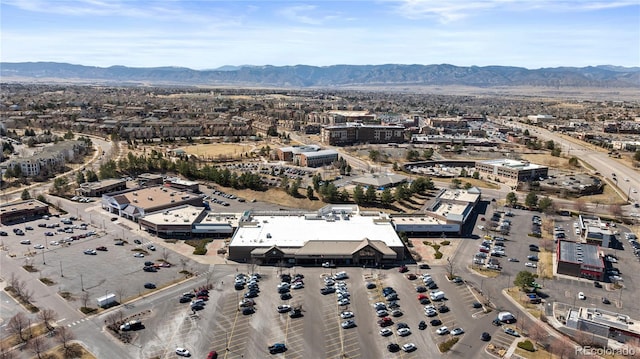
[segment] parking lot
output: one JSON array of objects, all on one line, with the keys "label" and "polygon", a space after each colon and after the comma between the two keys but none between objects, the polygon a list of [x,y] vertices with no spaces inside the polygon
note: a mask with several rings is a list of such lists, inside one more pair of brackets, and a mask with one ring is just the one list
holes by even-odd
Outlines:
[{"label": "parking lot", "polygon": [[[434,277],[451,298],[444,300],[450,311],[438,314],[435,318],[426,318],[423,305],[418,302],[415,288],[418,282],[409,280],[395,269],[384,270],[355,268],[340,268],[331,270],[320,268],[293,268],[281,270],[273,267],[256,267],[261,273],[258,296],[254,298],[254,313],[244,313],[240,304],[247,289],[236,290],[233,283],[236,273],[232,272],[219,279],[222,284],[214,291],[203,309],[194,313],[189,310],[189,304],[179,303],[178,297],[168,299],[162,317],[155,319],[159,328],[149,340],[154,342],[145,358],[170,356],[174,345],[186,346],[195,356],[202,356],[213,350],[228,358],[268,356],[268,346],[282,342],[287,346],[286,358],[303,358],[307,352],[326,358],[396,358],[417,358],[439,356],[436,344],[452,336],[434,333],[439,326],[432,326],[429,321],[436,318],[449,328],[460,327],[475,333],[473,321],[487,319],[471,306],[476,299],[465,285],[448,282],[440,271],[434,271]],[[387,327],[393,332],[388,336],[380,336],[379,319],[373,305],[378,302],[390,304],[381,293],[383,287],[393,287],[399,298],[397,302],[402,313],[396,316],[387,315],[394,323]],[[320,289],[326,286],[324,279],[341,270],[348,272],[348,279],[334,281],[336,286],[349,292],[349,304],[339,305],[336,293],[321,294]],[[304,289],[290,289],[291,299],[281,299],[277,289],[281,281],[280,274],[303,274]],[[388,344],[402,345],[413,342],[418,349],[412,352],[389,352]],[[398,323],[404,323],[410,328],[410,335],[399,336]],[[474,343],[479,341],[479,335],[466,339],[467,334],[462,334],[462,340]],[[301,310],[301,317],[292,317],[288,314],[296,308]],[[276,309],[281,305],[290,305],[290,309],[280,314]],[[355,321],[355,327],[342,328],[349,318]],[[419,330],[418,323],[423,320],[427,321],[427,330]],[[353,312],[353,318],[341,317],[342,312]],[[367,282],[375,283],[375,288],[367,289]],[[140,340],[140,345],[149,345]],[[200,334],[195,334],[196,327]]]},{"label": "parking lot", "polygon": [[[36,271],[32,274],[41,279],[45,278],[61,292],[67,292],[75,300],[68,302],[74,306],[79,307],[85,304],[80,299],[84,292],[89,294],[87,306],[96,307],[95,299],[108,293],[115,293],[118,301],[124,301],[154,291],[144,287],[144,283],[153,283],[159,289],[185,277],[183,270],[193,273],[207,271],[209,266],[199,264],[139,237],[132,236],[119,222],[109,222],[109,229],[105,231],[92,225],[79,229],[84,222],[80,220],[73,220],[65,224],[60,221],[71,216],[52,216],[48,219],[40,219],[2,227],[9,234],[0,238],[10,257],[24,265],[32,265]],[[21,228],[26,233],[22,236],[14,234],[13,228]],[[142,271],[146,263],[154,267],[156,271]],[[75,226],[72,231],[60,232],[56,230]],[[172,265],[168,267],[161,263],[164,259]],[[155,246],[156,251],[148,249],[150,244]],[[29,240],[31,244],[19,244],[25,240]],[[48,229],[46,225],[59,225]],[[115,245],[118,241],[123,245]],[[46,231],[52,235],[45,235]],[[131,223],[122,223],[127,226]],[[34,228],[29,230],[24,227]]]}]

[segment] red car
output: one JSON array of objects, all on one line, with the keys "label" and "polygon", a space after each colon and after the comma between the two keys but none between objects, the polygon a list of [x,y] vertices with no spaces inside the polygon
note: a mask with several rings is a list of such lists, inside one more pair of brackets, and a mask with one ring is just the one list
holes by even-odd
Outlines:
[{"label": "red car", "polygon": [[381,318],[377,323],[381,326],[379,327],[384,327],[393,325],[393,320],[389,317],[383,317],[385,318]]},{"label": "red car", "polygon": [[419,294],[417,297],[419,301],[423,299],[429,299],[429,297],[427,295],[423,294]]},{"label": "red car", "polygon": [[407,279],[412,280],[418,279],[417,278],[417,276],[415,274],[411,273],[406,275]]},{"label": "red car", "polygon": [[104,246],[100,246],[96,248],[96,250],[101,251],[107,251],[107,248]]},{"label": "red car", "polygon": [[405,266],[404,265],[400,267],[399,266],[398,270],[400,273],[404,273],[409,271],[409,269]]},{"label": "red car", "polygon": [[197,297],[197,299],[201,299],[205,301],[208,301],[209,299],[209,297],[204,295],[201,295]]},{"label": "red car", "polygon": [[208,353],[207,359],[217,359],[218,357],[218,355],[216,351],[212,351]]}]

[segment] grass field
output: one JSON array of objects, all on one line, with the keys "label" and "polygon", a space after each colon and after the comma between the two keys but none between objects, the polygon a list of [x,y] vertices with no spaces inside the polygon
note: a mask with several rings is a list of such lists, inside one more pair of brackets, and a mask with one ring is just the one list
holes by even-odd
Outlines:
[{"label": "grass field", "polygon": [[220,143],[214,143],[212,144],[198,144],[182,147],[182,148],[187,154],[194,155],[206,158],[218,158],[223,157],[234,158],[238,158],[245,153],[251,152],[255,147],[254,145],[242,144]]}]

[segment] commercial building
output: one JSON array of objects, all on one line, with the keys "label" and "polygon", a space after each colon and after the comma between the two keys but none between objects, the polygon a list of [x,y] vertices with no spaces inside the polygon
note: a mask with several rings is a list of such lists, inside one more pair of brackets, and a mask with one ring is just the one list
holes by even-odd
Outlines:
[{"label": "commercial building", "polygon": [[80,196],[93,197],[99,197],[104,194],[114,192],[121,191],[126,189],[126,181],[121,179],[107,179],[102,181],[92,182],[88,182],[80,184],[80,187],[76,189],[76,194]]},{"label": "commercial building", "polygon": [[149,173],[144,173],[137,176],[137,178],[138,186],[142,187],[144,186],[149,187],[162,184],[164,179],[162,175]]},{"label": "commercial building", "polygon": [[191,181],[185,180],[175,177],[176,178],[165,178],[164,183],[165,186],[180,190],[189,191],[195,193],[200,193],[199,187],[199,183],[195,181]]},{"label": "commercial building", "polygon": [[393,223],[397,232],[404,232],[408,235],[413,236],[425,236],[458,235],[463,234],[465,225],[473,213],[475,207],[481,199],[481,191],[477,188],[473,187],[467,190],[454,190],[444,189],[440,191],[433,202],[427,209],[425,215],[393,215]]},{"label": "commercial building", "polygon": [[41,217],[49,214],[49,206],[46,204],[34,199],[24,201],[5,204],[0,207],[0,223],[6,225],[19,222],[23,222]]},{"label": "commercial building", "polygon": [[599,246],[590,244],[573,242],[560,240],[557,244],[557,273],[580,278],[586,278],[599,281],[604,280],[605,268],[604,261],[600,254]]},{"label": "commercial building", "polygon": [[586,215],[579,215],[579,223],[583,238],[586,243],[599,246],[604,248],[608,248],[616,243],[615,234],[611,231],[609,223],[603,222],[598,216]]},{"label": "commercial building", "polygon": [[[589,308],[582,307],[571,309],[566,316],[566,326],[573,329],[579,330],[604,339],[606,341],[595,340],[599,338],[594,337],[595,344],[602,343],[601,346],[607,347],[606,343],[610,340],[619,343],[624,343],[635,346],[637,348],[640,344],[640,319],[633,319],[627,315],[598,308]],[[624,348],[620,348],[622,354]]]},{"label": "commercial building", "polygon": [[382,189],[390,187],[394,187],[402,183],[407,182],[408,177],[403,175],[392,173],[380,173],[376,174],[367,174],[352,179],[351,183],[368,187],[368,186],[372,186],[377,189]]},{"label": "commercial building", "polygon": [[303,146],[296,146],[284,147],[276,149],[276,155],[278,160],[282,161],[293,162],[296,155],[303,153],[320,151],[322,147],[315,145],[305,145]]},{"label": "commercial building", "polygon": [[253,261],[264,264],[274,264],[278,263],[319,265],[324,262],[329,261],[339,265],[363,265],[374,266],[405,259],[406,253],[405,246],[396,233],[388,215],[377,212],[361,212],[356,205],[329,205],[315,212],[295,212],[279,211],[267,212],[247,211],[242,215],[236,231],[229,245],[229,259]]},{"label": "commercial building", "polygon": [[239,215],[228,213],[216,213],[205,210],[203,207],[196,207],[189,204],[180,206],[148,214],[139,219],[139,223],[142,228],[148,232],[156,235],[161,238],[177,238],[208,237],[229,237],[237,226]]},{"label": "commercial building", "polygon": [[548,167],[535,164],[525,161],[506,159],[499,159],[497,160],[480,161],[476,162],[476,168],[481,175],[488,176],[495,180],[505,183],[509,185],[516,186],[520,183],[533,181],[548,177]]},{"label": "commercial building", "polygon": [[102,208],[114,214],[137,222],[139,218],[144,217],[146,214],[161,211],[170,208],[188,204],[198,207],[203,207],[203,203],[202,198],[192,192],[180,191],[165,187],[159,186],[155,187],[132,189],[113,193],[103,194],[101,202]]},{"label": "commercial building", "polygon": [[334,150],[322,150],[314,152],[305,152],[301,153],[296,157],[299,157],[299,165],[305,167],[319,167],[331,164],[338,160],[338,152]]},{"label": "commercial building", "polygon": [[387,143],[401,143],[405,142],[404,133],[404,126],[398,125],[366,125],[358,123],[347,123],[342,125],[326,126],[321,128],[321,138],[322,142],[331,145],[350,145],[358,143],[370,143],[374,144]]}]

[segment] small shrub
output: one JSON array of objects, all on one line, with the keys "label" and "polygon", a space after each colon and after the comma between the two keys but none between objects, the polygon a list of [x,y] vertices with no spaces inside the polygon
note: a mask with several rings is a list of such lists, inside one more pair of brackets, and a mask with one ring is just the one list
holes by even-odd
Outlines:
[{"label": "small shrub", "polygon": [[207,251],[206,247],[202,246],[198,246],[200,247],[195,248],[193,252],[194,255],[204,255],[208,252]]},{"label": "small shrub", "polygon": [[24,269],[29,272],[34,273],[32,272],[36,272],[38,271],[34,266],[30,265],[24,265],[23,268]]},{"label": "small shrub", "polygon": [[436,252],[439,252],[439,250],[441,247],[441,246],[437,244],[433,244],[432,246]]},{"label": "small shrub", "polygon": [[443,257],[443,253],[439,252],[436,252],[434,256],[436,260],[437,259],[441,259]]},{"label": "small shrub", "polygon": [[533,344],[530,340],[527,340],[519,342],[518,341],[517,346],[520,348],[524,350],[526,350],[530,352],[534,352],[535,350],[535,348]]},{"label": "small shrub", "polygon": [[425,241],[422,242],[423,244],[428,246],[432,244],[431,243],[425,240]]},{"label": "small shrub", "polygon": [[56,283],[51,280],[51,279],[44,277],[45,278],[40,278],[40,281],[44,284],[50,286],[55,284]]},{"label": "small shrub", "polygon": [[444,353],[448,351],[457,343],[459,339],[458,337],[454,337],[454,338],[448,340],[444,342],[438,344],[438,347],[441,353]]},{"label": "small shrub", "polygon": [[59,295],[63,298],[67,300],[71,299],[72,297],[70,292],[66,291],[61,291],[63,292],[59,292]]},{"label": "small shrub", "polygon": [[442,246],[446,246],[450,245],[451,242],[447,240],[443,241],[440,243]]},{"label": "small shrub", "polygon": [[80,309],[82,313],[87,314],[93,314],[91,313],[97,312],[97,310],[96,308],[88,307],[81,307]]}]

